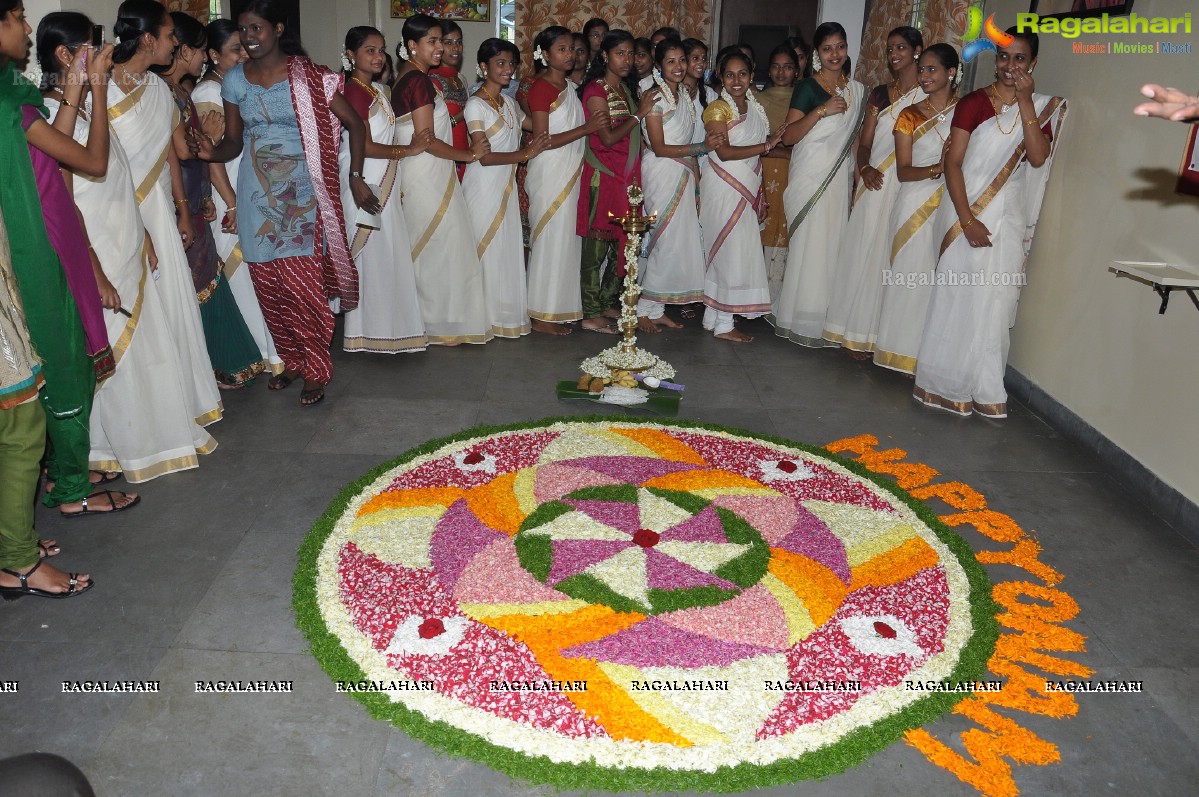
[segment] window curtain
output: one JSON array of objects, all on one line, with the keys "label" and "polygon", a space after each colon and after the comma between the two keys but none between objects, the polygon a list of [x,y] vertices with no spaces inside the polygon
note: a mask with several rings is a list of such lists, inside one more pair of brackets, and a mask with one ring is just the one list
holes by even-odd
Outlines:
[{"label": "window curtain", "polygon": [[638,0],[518,0],[516,10],[516,44],[521,50],[525,65],[531,64],[533,41],[540,31],[551,25],[561,25],[573,31],[581,31],[584,24],[590,18],[597,17],[606,20],[611,28],[626,29],[636,37],[650,35],[655,29],[665,26],[675,27],[686,37],[694,37],[706,41],[710,33],[714,0],[662,0],[658,3]]},{"label": "window curtain", "polygon": [[[913,0],[874,0],[869,10],[861,48],[854,76],[869,89],[879,84],[890,83],[893,79],[886,63],[886,42],[888,33],[896,27],[910,24]],[[969,0],[924,0],[922,35],[926,45],[943,42],[961,50],[961,38],[966,28]]]},{"label": "window curtain", "polygon": [[208,0],[169,0],[165,4],[168,11],[180,11],[189,15],[206,24],[210,21],[210,5]]}]

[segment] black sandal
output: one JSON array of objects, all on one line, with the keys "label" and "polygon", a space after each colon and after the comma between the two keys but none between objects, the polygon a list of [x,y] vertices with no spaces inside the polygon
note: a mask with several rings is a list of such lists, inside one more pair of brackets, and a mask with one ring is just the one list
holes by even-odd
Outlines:
[{"label": "black sandal", "polygon": [[[126,492],[103,489],[99,489],[87,496],[81,500],[82,507],[79,511],[67,512],[60,510],[60,514],[65,518],[75,518],[87,515],[106,515],[127,510],[140,503],[141,496],[136,496],[130,503],[119,507],[113,498],[114,494],[128,496]],[[102,495],[107,496],[110,504],[110,509],[93,509],[88,507],[88,500]]]},{"label": "black sandal", "polygon": [[294,381],[296,377],[289,377],[284,372],[271,377],[268,381],[268,389],[275,391],[283,390],[289,386]]},{"label": "black sandal", "polygon": [[0,587],[0,596],[6,601],[12,601],[26,595],[54,599],[64,599],[79,595],[91,589],[94,585],[94,580],[89,579],[86,587],[78,589],[78,573],[68,573],[70,578],[68,591],[62,592],[51,592],[28,586],[28,577],[34,573],[41,565],[44,560],[39,558],[39,561],[23,574],[7,568],[0,569],[4,573],[17,577],[21,585],[17,587]]}]

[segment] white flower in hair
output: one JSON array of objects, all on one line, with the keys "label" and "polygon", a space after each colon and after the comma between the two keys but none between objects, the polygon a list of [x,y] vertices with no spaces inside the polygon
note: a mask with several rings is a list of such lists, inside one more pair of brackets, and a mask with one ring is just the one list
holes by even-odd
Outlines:
[{"label": "white flower in hair", "polygon": [[664,79],[659,69],[655,67],[652,72],[654,82],[660,90],[661,98],[661,103],[668,109],[673,111],[677,107],[675,99]]},{"label": "white flower in hair", "polygon": [[355,65],[351,62],[346,53],[343,52],[341,56],[341,64],[343,71],[348,72],[352,71]]},{"label": "white flower in hair", "polygon": [[485,79],[487,77],[487,73],[482,67],[482,65],[476,65],[476,72],[477,76],[481,79]]},{"label": "white flower in hair", "polygon": [[740,117],[740,113],[734,100],[727,90],[727,89],[722,88],[720,95],[720,99],[724,101],[728,106],[732,115],[731,117],[731,121],[737,121]]},{"label": "white flower in hair", "polygon": [[405,43],[402,43],[397,50],[397,55],[399,59],[405,61],[410,60],[410,55]]},{"label": "white flower in hair", "polygon": [[822,70],[822,66],[818,53],[813,52],[811,63],[811,72],[818,72]]},{"label": "white flower in hair", "polygon": [[544,56],[544,54],[540,46],[537,46],[534,51],[532,56],[535,63],[540,63],[545,66],[548,66],[548,60]]}]

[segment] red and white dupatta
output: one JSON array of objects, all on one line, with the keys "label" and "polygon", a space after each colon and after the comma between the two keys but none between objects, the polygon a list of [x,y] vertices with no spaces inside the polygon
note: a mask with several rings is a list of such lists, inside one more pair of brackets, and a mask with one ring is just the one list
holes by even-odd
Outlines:
[{"label": "red and white dupatta", "polygon": [[292,56],[288,61],[288,72],[294,109],[297,117],[307,166],[318,205],[318,216],[323,233],[324,251],[313,254],[321,258],[325,291],[329,297],[340,297],[340,308],[343,312],[357,308],[359,296],[358,274],[349,249],[340,192],[338,155],[341,124],[329,107],[335,94],[342,90],[344,77],[314,63],[306,57]]}]

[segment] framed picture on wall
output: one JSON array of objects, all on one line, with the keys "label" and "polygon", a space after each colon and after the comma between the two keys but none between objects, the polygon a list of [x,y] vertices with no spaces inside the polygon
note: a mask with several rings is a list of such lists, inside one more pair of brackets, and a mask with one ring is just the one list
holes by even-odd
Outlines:
[{"label": "framed picture on wall", "polygon": [[1191,124],[1183,156],[1175,190],[1179,194],[1199,197],[1199,153],[1196,149],[1197,140],[1196,136],[1199,126]]},{"label": "framed picture on wall", "polygon": [[391,18],[407,18],[419,13],[427,14],[438,19],[448,19],[477,22],[489,22],[491,18],[491,0],[391,0]]},{"label": "framed picture on wall", "polygon": [[1031,0],[1030,13],[1036,13],[1041,16],[1050,16],[1061,18],[1098,16],[1104,14],[1112,16],[1119,16],[1128,15],[1131,11],[1134,0]]}]

